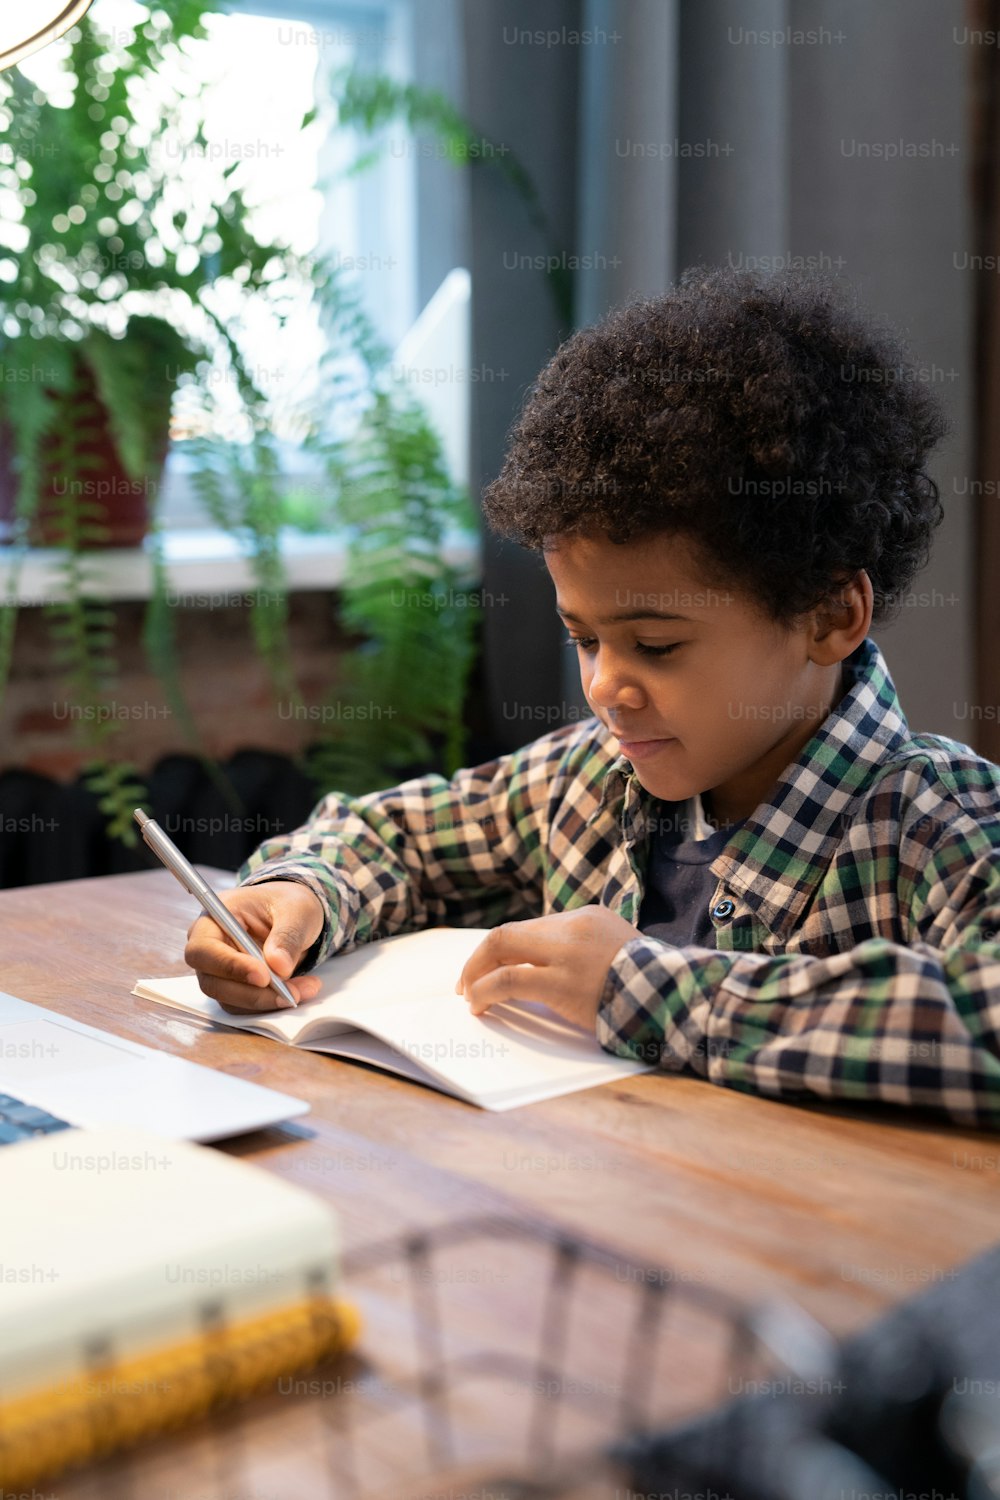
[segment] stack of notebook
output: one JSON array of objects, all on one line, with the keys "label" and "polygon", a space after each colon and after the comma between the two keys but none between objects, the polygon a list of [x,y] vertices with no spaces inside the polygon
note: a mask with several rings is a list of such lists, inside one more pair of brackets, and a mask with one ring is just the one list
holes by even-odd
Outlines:
[{"label": "stack of notebook", "polygon": [[336,1297],[338,1248],[334,1214],[319,1198],[217,1150],[130,1129],[64,1130],[0,1150],[0,1200],[5,1206],[0,1269],[0,1493],[21,1491],[66,1468],[194,1420],[221,1404],[266,1387],[278,1377],[305,1369],[352,1343],[358,1329],[355,1312]]}]

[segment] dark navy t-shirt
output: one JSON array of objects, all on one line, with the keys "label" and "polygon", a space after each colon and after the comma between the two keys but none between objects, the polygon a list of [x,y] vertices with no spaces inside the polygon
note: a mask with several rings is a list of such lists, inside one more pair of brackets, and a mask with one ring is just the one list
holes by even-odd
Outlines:
[{"label": "dark navy t-shirt", "polygon": [[700,802],[694,799],[686,803],[654,803],[655,815],[651,818],[646,883],[637,926],[641,932],[678,946],[694,945],[715,948],[715,932],[710,915],[710,904],[718,882],[709,867],[745,820],[716,828],[706,837],[697,840],[694,835],[695,821],[700,811]]}]

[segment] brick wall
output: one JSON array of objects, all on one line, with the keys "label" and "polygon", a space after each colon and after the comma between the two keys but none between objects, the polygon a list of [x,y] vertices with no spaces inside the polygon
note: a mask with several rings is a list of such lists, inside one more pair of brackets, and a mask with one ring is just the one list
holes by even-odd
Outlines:
[{"label": "brick wall", "polygon": [[[176,624],[183,685],[206,749],[221,765],[247,816],[230,816],[231,806],[213,785],[166,706],[159,683],[146,662],[141,637],[146,605],[127,601],[114,607],[121,676],[113,696],[120,733],[112,757],[133,761],[149,790],[149,808],[192,861],[234,871],[266,835],[300,825],[322,794],[295,759],[322,735],[322,723],[281,712],[252,642],[249,612],[241,606],[178,609]],[[17,622],[12,675],[0,713],[0,888],[153,867],[150,852],[110,839],[95,794],[77,779],[87,755],[79,745],[64,682],[53,671],[46,619],[40,609],[22,609]],[[307,706],[335,702],[340,660],[356,642],[338,627],[339,598],[329,592],[296,592],[290,596],[290,645],[297,684]],[[488,761],[498,751],[485,728],[482,659],[474,664],[466,705],[466,765]]]},{"label": "brick wall", "polygon": [[[294,755],[319,736],[317,720],[291,717],[290,707],[277,704],[264,667],[254,649],[248,608],[232,606],[178,610],[176,623],[182,684],[208,752],[222,761],[241,748],[261,748]],[[18,619],[12,673],[0,715],[0,769],[19,766],[65,782],[76,776],[87,754],[76,744],[79,715],[67,698],[65,684],[53,670],[45,617],[41,609],[23,609]],[[147,665],[141,639],[145,603],[128,601],[115,605],[118,657],[123,672],[111,702],[116,723],[120,724],[116,755],[133,760],[144,775],[163,754],[192,749],[167,707],[158,679]],[[292,658],[300,691],[308,705],[326,702],[336,685],[340,655],[355,642],[337,627],[337,597],[327,592],[297,592],[290,596],[290,634]]]}]

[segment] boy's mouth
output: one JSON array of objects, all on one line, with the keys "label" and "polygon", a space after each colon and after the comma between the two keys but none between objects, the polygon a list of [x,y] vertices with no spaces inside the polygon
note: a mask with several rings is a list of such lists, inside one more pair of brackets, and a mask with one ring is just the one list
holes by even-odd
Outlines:
[{"label": "boy's mouth", "polygon": [[674,737],[665,737],[656,739],[634,740],[625,740],[615,732],[619,740],[620,751],[630,759],[645,759],[660,752],[664,746],[674,742]]}]

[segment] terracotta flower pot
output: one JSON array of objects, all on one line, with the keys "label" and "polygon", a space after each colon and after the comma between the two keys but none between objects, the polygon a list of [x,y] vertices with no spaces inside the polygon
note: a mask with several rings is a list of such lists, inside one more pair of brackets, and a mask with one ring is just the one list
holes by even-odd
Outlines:
[{"label": "terracotta flower pot", "polygon": [[[105,540],[76,538],[78,549],[139,546],[148,528],[151,503],[161,482],[169,444],[169,405],[163,412],[163,441],[154,456],[154,471],[138,480],[129,476],[122,463],[110,428],[108,412],[99,395],[89,366],[78,359],[72,394],[45,393],[61,407],[55,428],[43,442],[43,472],[38,506],[29,531],[29,545],[60,547],[68,545],[73,531],[62,524],[67,497],[87,504],[86,522],[107,528]],[[14,465],[13,434],[9,423],[0,416],[0,545],[12,543],[19,480]],[[67,437],[75,431],[79,447],[72,462],[67,462]]]}]

